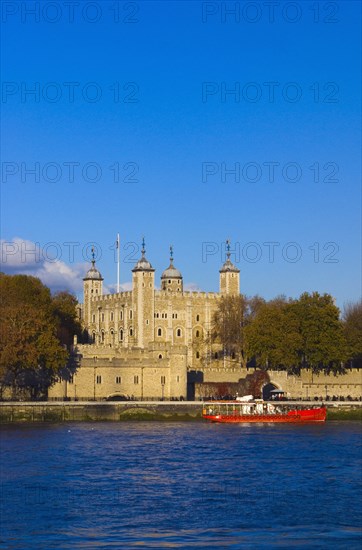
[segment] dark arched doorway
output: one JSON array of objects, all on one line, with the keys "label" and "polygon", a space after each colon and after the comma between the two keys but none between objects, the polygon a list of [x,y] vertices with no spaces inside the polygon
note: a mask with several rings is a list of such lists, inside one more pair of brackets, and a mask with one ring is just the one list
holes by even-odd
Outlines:
[{"label": "dark arched doorway", "polygon": [[271,383],[267,383],[267,384],[263,386],[262,393],[263,400],[270,400],[272,394],[270,393],[274,390],[278,390],[279,389],[275,384]]}]

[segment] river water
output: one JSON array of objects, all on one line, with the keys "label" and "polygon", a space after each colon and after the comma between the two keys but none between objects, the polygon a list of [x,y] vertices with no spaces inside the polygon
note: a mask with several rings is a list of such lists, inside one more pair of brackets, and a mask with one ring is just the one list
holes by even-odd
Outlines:
[{"label": "river water", "polygon": [[7,425],[1,427],[1,521],[0,548],[49,549],[205,548],[362,548],[362,425],[354,422],[332,422],[321,425],[217,425],[200,422],[135,422]]}]

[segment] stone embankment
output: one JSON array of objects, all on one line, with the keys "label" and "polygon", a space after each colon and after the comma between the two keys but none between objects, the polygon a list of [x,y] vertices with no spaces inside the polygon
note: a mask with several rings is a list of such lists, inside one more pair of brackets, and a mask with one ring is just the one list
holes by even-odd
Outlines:
[{"label": "stone embankment", "polygon": [[[102,421],[143,420],[173,421],[198,420],[202,419],[203,402],[174,402],[160,401],[138,402],[134,401],[124,402],[68,402],[0,402],[0,423],[19,422],[37,422]],[[356,401],[354,402],[340,402],[326,403],[328,410],[327,420],[362,420],[362,402]],[[316,402],[304,402],[298,401],[294,404],[308,406],[319,404]],[[278,405],[285,406],[289,405],[293,402],[279,402]]]}]

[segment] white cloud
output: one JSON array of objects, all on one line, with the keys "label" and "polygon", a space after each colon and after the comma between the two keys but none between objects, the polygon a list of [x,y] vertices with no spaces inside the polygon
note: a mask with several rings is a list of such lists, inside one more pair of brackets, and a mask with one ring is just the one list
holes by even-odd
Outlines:
[{"label": "white cloud", "polygon": [[86,263],[76,263],[71,266],[56,257],[62,254],[60,247],[55,243],[45,249],[41,247],[39,243],[36,243],[16,237],[11,241],[0,240],[1,252],[1,270],[6,273],[11,274],[20,274],[31,275],[38,278],[53,291],[64,290],[68,290],[75,293],[79,293],[82,289],[82,279],[88,267]]}]

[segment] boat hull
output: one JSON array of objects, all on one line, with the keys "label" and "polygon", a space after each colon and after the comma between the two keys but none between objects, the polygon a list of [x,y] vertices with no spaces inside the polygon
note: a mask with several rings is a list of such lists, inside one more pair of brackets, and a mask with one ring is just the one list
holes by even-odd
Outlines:
[{"label": "boat hull", "polygon": [[213,415],[207,414],[203,414],[203,418],[204,418],[212,422],[223,423],[298,423],[325,422],[326,418],[326,408],[321,406],[320,408],[299,410],[291,410],[284,414],[283,413],[271,414],[240,414],[236,411],[230,414],[219,414]]}]

